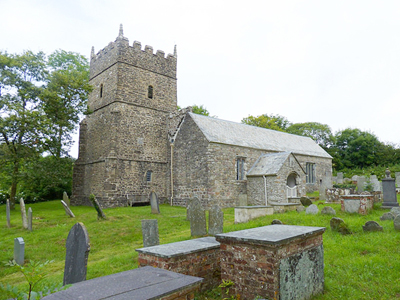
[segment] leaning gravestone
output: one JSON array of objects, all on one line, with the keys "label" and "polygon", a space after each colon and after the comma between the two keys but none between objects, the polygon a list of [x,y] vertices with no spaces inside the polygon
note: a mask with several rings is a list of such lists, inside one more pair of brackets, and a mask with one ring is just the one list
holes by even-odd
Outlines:
[{"label": "leaning gravestone", "polygon": [[17,264],[21,266],[24,264],[24,255],[25,245],[24,241],[22,237],[19,237],[14,239],[14,259]]},{"label": "leaning gravestone", "polygon": [[349,234],[353,233],[351,231],[345,223],[343,219],[335,217],[333,217],[330,221],[330,226],[332,231],[335,231],[340,233],[343,235]]},{"label": "leaning gravestone", "polygon": [[61,202],[67,215],[73,218],[75,218],[75,216],[71,210],[66,203],[62,200],[61,201]]},{"label": "leaning gravestone", "polygon": [[151,192],[149,198],[150,196],[151,213],[154,214],[159,214],[160,212],[159,207],[158,198],[155,192]]},{"label": "leaning gravestone", "polygon": [[382,179],[383,199],[382,208],[386,208],[399,207],[399,203],[397,201],[397,196],[395,184],[395,179],[391,178],[390,171],[388,168],[385,172],[386,173],[386,177]]},{"label": "leaning gravestone", "polygon": [[142,226],[143,246],[144,247],[149,247],[159,245],[158,220],[154,219],[150,219],[152,220],[141,220]]},{"label": "leaning gravestone", "polygon": [[368,221],[361,227],[363,227],[363,231],[383,231],[383,227],[379,225],[376,221]]},{"label": "leaning gravestone", "polygon": [[395,214],[394,216],[391,212],[387,212],[383,214],[380,218],[381,221],[388,220],[394,220],[395,216]]},{"label": "leaning gravestone", "polygon": [[69,232],[66,243],[66,255],[65,264],[63,285],[71,284],[79,282],[86,280],[87,266],[88,257],[90,249],[89,237],[87,231],[85,227],[82,223],[76,223]]},{"label": "leaning gravestone", "polygon": [[6,213],[7,223],[7,227],[9,228],[11,227],[10,216],[10,203],[9,199],[7,199],[6,206]]},{"label": "leaning gravestone", "polygon": [[70,200],[67,193],[64,191],[63,194],[63,200],[68,206],[69,208],[70,206]]},{"label": "leaning gravestone", "polygon": [[336,211],[331,207],[329,206],[327,206],[323,208],[322,207],[321,214],[332,215],[336,215]]},{"label": "leaning gravestone", "polygon": [[303,206],[308,206],[312,205],[312,202],[310,198],[306,197],[305,198],[304,196],[300,198],[300,201]]},{"label": "leaning gravestone", "polygon": [[32,211],[31,207],[29,207],[28,212],[28,230],[31,231],[32,231]]},{"label": "leaning gravestone", "polygon": [[208,231],[209,235],[215,236],[217,234],[223,233],[223,221],[224,215],[221,209],[218,205],[214,205],[209,212],[209,227]]},{"label": "leaning gravestone", "polygon": [[194,198],[191,202],[189,214],[190,216],[190,221],[191,235],[194,236],[202,236],[207,234],[206,221],[205,212],[201,205],[200,201],[196,198]]},{"label": "leaning gravestone", "polygon": [[106,217],[104,213],[101,208],[99,203],[95,196],[92,193],[89,197],[89,199],[93,205],[97,212],[97,219],[106,219]]},{"label": "leaning gravestone", "polygon": [[395,217],[394,220],[394,229],[398,231],[400,231],[400,215],[399,215]]},{"label": "leaning gravestone", "polygon": [[312,215],[318,214],[319,210],[317,206],[318,205],[313,204],[311,205],[308,207],[307,206],[306,213],[307,214],[314,214]]},{"label": "leaning gravestone", "polygon": [[28,224],[25,205],[23,198],[21,198],[20,201],[20,207],[22,219],[23,228],[28,229]]},{"label": "leaning gravestone", "polygon": [[338,172],[337,175],[337,184],[343,184],[343,173],[342,172]]}]

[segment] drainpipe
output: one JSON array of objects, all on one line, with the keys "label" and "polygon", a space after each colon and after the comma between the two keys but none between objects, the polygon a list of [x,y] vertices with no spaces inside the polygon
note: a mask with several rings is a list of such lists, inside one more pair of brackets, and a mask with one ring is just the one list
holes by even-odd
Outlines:
[{"label": "drainpipe", "polygon": [[174,144],[172,143],[170,144],[171,148],[171,164],[170,169],[171,185],[171,195],[170,204],[172,207],[173,203],[173,195],[174,197],[173,190],[173,154]]},{"label": "drainpipe", "polygon": [[264,186],[265,202],[266,206],[268,206],[268,202],[267,189],[267,182],[266,177],[267,176],[263,175],[264,182]]}]

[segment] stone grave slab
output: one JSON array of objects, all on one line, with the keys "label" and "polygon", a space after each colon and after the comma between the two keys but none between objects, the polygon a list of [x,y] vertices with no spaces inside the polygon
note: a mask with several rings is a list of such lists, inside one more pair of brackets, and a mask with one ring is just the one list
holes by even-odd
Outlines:
[{"label": "stone grave slab", "polygon": [[61,202],[67,215],[73,218],[75,218],[75,216],[71,210],[66,203],[62,200],[61,201]]},{"label": "stone grave slab", "polygon": [[24,241],[22,237],[19,237],[14,239],[14,259],[17,264],[21,266],[24,264],[24,257],[25,245]]},{"label": "stone grave slab", "polygon": [[223,233],[223,223],[224,215],[221,209],[218,205],[214,205],[209,211],[209,222],[208,231],[209,235],[215,235],[221,233]]},{"label": "stone grave slab", "polygon": [[155,219],[151,219],[153,220],[141,220],[142,226],[143,246],[145,247],[149,247],[157,245],[159,245],[158,221]]},{"label": "stone grave slab", "polygon": [[[79,299],[90,300],[99,300],[103,299],[122,300],[173,299],[192,299],[191,296],[199,287],[203,279],[196,277],[181,274],[149,266],[127,271],[76,283],[67,289],[44,297],[43,300],[75,300]],[[179,294],[181,294],[182,298],[178,298]]]},{"label": "stone grave slab", "polygon": [[193,236],[202,236],[207,234],[205,210],[203,209],[199,200],[195,198],[191,201],[191,205],[189,207],[190,222],[191,234]]},{"label": "stone grave slab", "polygon": [[90,248],[89,236],[85,227],[82,223],[76,223],[72,228],[69,233],[66,242],[66,255],[65,264],[63,285],[70,284],[86,280],[87,264]]},{"label": "stone grave slab", "polygon": [[149,198],[150,196],[151,213],[154,214],[159,214],[160,212],[158,198],[155,192],[151,192]]}]

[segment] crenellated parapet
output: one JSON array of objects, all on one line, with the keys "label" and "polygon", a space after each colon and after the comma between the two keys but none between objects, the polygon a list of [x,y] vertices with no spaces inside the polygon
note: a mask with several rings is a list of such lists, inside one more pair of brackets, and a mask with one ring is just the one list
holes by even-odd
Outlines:
[{"label": "crenellated parapet", "polygon": [[95,54],[93,47],[92,49],[90,67],[90,78],[96,77],[100,73],[117,63],[123,63],[145,70],[176,79],[177,61],[176,46],[174,49],[174,54],[168,54],[166,57],[164,51],[158,50],[154,54],[153,47],[147,45],[142,49],[141,43],[137,41],[133,42],[132,46],[129,45],[129,40],[123,36],[122,26],[121,24],[119,35],[114,42],[110,42],[107,46]]}]

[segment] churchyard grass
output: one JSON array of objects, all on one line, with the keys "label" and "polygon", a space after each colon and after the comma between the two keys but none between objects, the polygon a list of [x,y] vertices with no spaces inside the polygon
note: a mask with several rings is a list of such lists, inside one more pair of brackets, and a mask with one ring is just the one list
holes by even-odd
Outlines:
[{"label": "churchyard grass", "polygon": [[[16,285],[23,289],[27,287],[22,274],[15,269],[5,265],[13,256],[14,237],[23,237],[25,244],[25,259],[44,262],[48,260],[54,260],[46,269],[48,277],[39,284],[38,288],[62,282],[65,256],[65,242],[69,231],[76,222],[83,222],[88,231],[91,247],[88,264],[87,278],[89,279],[131,269],[137,267],[137,253],[134,249],[142,247],[141,219],[158,219],[160,244],[190,239],[190,225],[186,218],[185,208],[160,205],[161,215],[151,214],[149,206],[105,209],[107,220],[97,220],[97,214],[93,207],[70,207],[77,218],[71,218],[66,215],[60,201],[51,201],[26,205],[33,209],[33,232],[22,229],[21,215],[18,204],[11,214],[11,228],[6,228],[6,218],[5,205],[0,206],[0,222],[2,229],[0,233],[0,283]],[[380,221],[379,217],[386,211],[377,207],[366,216],[348,214],[340,211],[340,204],[330,204],[337,212],[336,217],[342,218],[354,233],[346,236],[330,231],[329,222],[332,216],[324,215],[308,215],[294,211],[282,214],[276,214],[252,220],[248,223],[234,224],[234,208],[224,209],[224,232],[228,232],[262,226],[269,225],[273,219],[278,219],[289,225],[315,226],[326,227],[324,235],[325,293],[313,299],[400,299],[400,233],[394,230],[393,221]],[[362,227],[369,220],[377,221],[384,228],[382,232],[363,232]],[[204,295],[199,295],[196,299],[213,299]],[[8,295],[0,295],[0,300],[6,300]],[[318,204],[320,210],[325,204]]]}]

